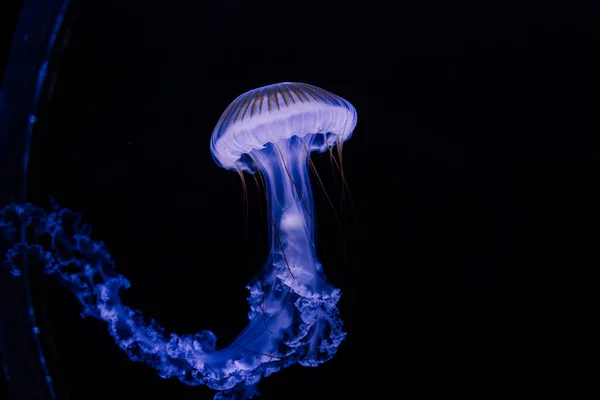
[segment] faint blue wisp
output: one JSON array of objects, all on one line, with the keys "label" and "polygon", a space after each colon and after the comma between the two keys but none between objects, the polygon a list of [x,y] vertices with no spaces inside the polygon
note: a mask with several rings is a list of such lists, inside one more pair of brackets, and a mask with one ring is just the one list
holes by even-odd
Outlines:
[{"label": "faint blue wisp", "polygon": [[[48,72],[56,42],[71,2],[67,0],[27,0],[22,2],[21,11],[9,51],[9,57],[0,86],[0,204],[25,202],[27,194],[27,172],[30,146],[36,121],[40,97],[46,86]],[[20,265],[24,275],[18,280],[11,279],[7,269],[0,268],[0,354],[2,361],[2,369],[8,388],[8,396],[13,400],[37,399],[44,400],[55,400],[58,396],[41,343],[36,313],[33,306],[27,262],[23,261]],[[0,242],[0,253],[4,254],[10,244]],[[23,241],[24,236],[19,236],[19,240]],[[18,235],[25,235],[22,230]]]}]

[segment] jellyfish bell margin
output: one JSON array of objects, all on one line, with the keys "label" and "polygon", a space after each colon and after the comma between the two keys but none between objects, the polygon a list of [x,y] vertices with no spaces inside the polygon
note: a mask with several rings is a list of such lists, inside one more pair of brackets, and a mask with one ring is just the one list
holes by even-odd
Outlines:
[{"label": "jellyfish bell margin", "polygon": [[[91,238],[89,227],[83,224],[81,214],[54,205],[52,210],[46,211],[31,204],[10,204],[0,211],[0,231],[2,238],[11,245],[4,263],[19,280],[20,260],[27,257],[38,258],[46,272],[74,293],[84,308],[82,315],[106,321],[110,335],[131,359],[152,366],[162,378],[175,377],[187,385],[205,385],[218,391],[214,399],[234,398],[241,399],[251,398],[258,394],[257,385],[262,378],[291,365],[316,366],[332,358],[346,335],[337,305],[341,292],[328,282],[316,254],[314,239],[314,209],[307,164],[311,151],[323,151],[349,138],[356,123],[356,112],[349,102],[322,89],[307,84],[286,82],[252,90],[240,96],[226,109],[216,126],[211,139],[211,152],[216,162],[224,168],[259,173],[265,182],[268,202],[270,253],[260,273],[248,284],[250,312],[248,325],[232,342],[223,347],[217,346],[217,337],[210,331],[189,335],[169,334],[155,321],[145,319],[141,313],[122,304],[118,291],[130,287],[130,282],[116,271],[114,262],[104,244]],[[44,245],[23,242],[18,232],[27,229],[35,237],[45,237]]]}]

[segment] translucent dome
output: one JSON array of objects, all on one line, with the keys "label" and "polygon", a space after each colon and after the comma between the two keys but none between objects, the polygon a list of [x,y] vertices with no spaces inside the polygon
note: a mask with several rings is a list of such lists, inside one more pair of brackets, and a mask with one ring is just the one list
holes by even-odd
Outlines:
[{"label": "translucent dome", "polygon": [[357,121],[357,115],[353,106],[346,100],[321,88],[304,83],[283,82],[251,90],[237,97],[222,114],[213,132],[211,142],[211,152],[216,162],[222,167],[233,170],[241,169],[248,171],[254,170],[247,164],[245,156],[255,150],[263,149],[266,143],[275,143],[295,136],[302,138],[309,136],[307,143],[309,150],[323,151],[337,142],[347,140],[351,135]]}]

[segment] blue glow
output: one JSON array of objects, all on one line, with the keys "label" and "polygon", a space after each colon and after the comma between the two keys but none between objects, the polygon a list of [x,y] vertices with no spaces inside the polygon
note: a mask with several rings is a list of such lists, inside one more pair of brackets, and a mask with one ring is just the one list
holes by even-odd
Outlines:
[{"label": "blue glow", "polygon": [[[270,249],[268,260],[255,278],[248,285],[249,325],[227,346],[218,346],[216,336],[208,330],[192,335],[168,334],[156,321],[145,319],[141,312],[121,304],[119,290],[130,286],[130,281],[115,271],[115,264],[103,243],[92,239],[90,226],[83,224],[81,214],[56,206],[49,212],[30,204],[9,204],[0,213],[0,233],[11,244],[5,263],[15,277],[19,277],[24,260],[31,256],[41,261],[45,271],[74,293],[83,306],[82,316],[91,316],[106,322],[110,334],[131,359],[153,366],[162,378],[175,377],[187,385],[205,385],[218,391],[214,399],[232,398],[241,399],[250,398],[257,394],[257,385],[260,379],[291,365],[316,366],[330,359],[336,352],[345,335],[336,305],[342,293],[329,283],[317,258],[314,240],[314,209],[307,165],[311,151],[323,151],[349,138],[356,124],[356,112],[350,103],[320,88],[300,83],[283,83],[253,90],[237,98],[221,117],[212,136],[211,149],[214,159],[228,169],[257,173],[264,183],[268,202]],[[23,230],[37,238],[34,244],[24,241]]]}]

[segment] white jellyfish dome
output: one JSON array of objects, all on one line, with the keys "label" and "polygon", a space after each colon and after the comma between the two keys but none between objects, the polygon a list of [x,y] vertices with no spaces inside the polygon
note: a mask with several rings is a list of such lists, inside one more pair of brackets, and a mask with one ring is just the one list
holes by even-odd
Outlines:
[{"label": "white jellyfish dome", "polygon": [[268,143],[275,143],[296,136],[303,139],[310,151],[325,151],[328,147],[346,140],[350,137],[357,122],[356,110],[348,101],[321,88],[305,83],[285,82],[266,86],[251,90],[237,97],[224,112],[215,127],[211,138],[211,152],[216,162],[225,169],[253,171],[245,156],[261,149]]}]

